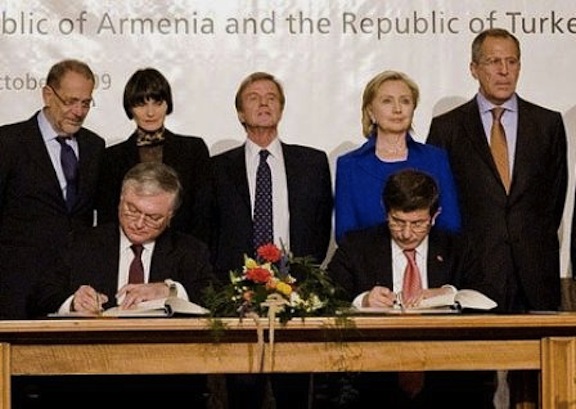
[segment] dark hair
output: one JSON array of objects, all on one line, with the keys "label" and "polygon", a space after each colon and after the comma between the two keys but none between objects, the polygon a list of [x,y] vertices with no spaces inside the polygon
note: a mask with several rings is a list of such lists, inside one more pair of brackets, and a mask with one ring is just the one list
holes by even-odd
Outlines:
[{"label": "dark hair", "polygon": [[415,169],[405,169],[392,174],[388,179],[385,184],[382,195],[382,200],[386,210],[389,214],[393,210],[405,212],[412,212],[418,210],[428,210],[432,217],[437,211],[439,207],[439,189],[433,177],[426,173]]},{"label": "dark hair", "polygon": [[166,101],[167,105],[167,115],[171,114],[173,110],[173,103],[171,90],[171,86],[165,77],[157,70],[153,68],[145,68],[137,71],[131,76],[126,85],[124,91],[123,104],[126,115],[129,119],[133,119],[132,109],[136,106],[144,103],[149,100],[159,101]]},{"label": "dark hair", "polygon": [[278,89],[280,96],[281,109],[283,110],[285,105],[285,96],[283,88],[280,82],[271,74],[264,72],[254,72],[244,79],[241,83],[237,91],[235,99],[235,107],[238,112],[242,111],[242,94],[247,87],[251,84],[255,82],[263,80],[267,80],[273,82]]},{"label": "dark hair", "polygon": [[60,89],[60,83],[65,74],[69,72],[74,72],[80,74],[93,83],[95,83],[95,77],[90,67],[85,63],[81,61],[73,59],[66,59],[54,64],[49,71],[46,81],[46,84],[54,89]]},{"label": "dark hair", "polygon": [[471,50],[471,58],[473,63],[479,63],[482,56],[482,46],[485,40],[490,37],[497,38],[507,39],[511,39],[515,43],[517,50],[517,56],[520,60],[520,44],[518,39],[513,34],[506,30],[501,28],[491,28],[493,29],[488,29],[481,32],[475,37],[472,43]]},{"label": "dark hair", "polygon": [[160,162],[150,161],[139,163],[133,167],[125,174],[122,184],[122,195],[127,187],[133,187],[139,194],[148,195],[154,195],[163,192],[172,193],[175,195],[172,209],[175,211],[180,205],[181,201],[182,186],[177,172],[171,167]]}]

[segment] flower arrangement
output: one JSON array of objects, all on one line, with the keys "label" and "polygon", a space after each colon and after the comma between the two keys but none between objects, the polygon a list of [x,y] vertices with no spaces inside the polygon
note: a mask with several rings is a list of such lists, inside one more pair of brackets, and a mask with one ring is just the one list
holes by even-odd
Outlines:
[{"label": "flower arrangement", "polygon": [[313,263],[310,257],[293,257],[284,247],[280,248],[273,244],[266,244],[257,249],[255,258],[245,256],[244,264],[240,271],[230,271],[230,282],[220,291],[207,292],[206,303],[213,316],[236,316],[243,317],[256,315],[260,317],[268,315],[271,307],[275,309],[275,314],[283,324],[294,317],[321,316],[329,316],[336,315],[340,309],[350,305],[342,299],[340,291],[327,274],[319,265]]}]

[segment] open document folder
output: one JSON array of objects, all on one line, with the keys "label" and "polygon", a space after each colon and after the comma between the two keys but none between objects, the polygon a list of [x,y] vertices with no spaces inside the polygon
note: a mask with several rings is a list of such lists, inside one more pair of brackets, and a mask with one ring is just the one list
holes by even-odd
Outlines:
[{"label": "open document folder", "polygon": [[122,309],[115,307],[108,309],[99,314],[91,314],[75,312],[49,314],[49,317],[144,317],[170,317],[176,315],[205,315],[209,313],[209,310],[195,303],[176,297],[169,297],[160,299],[152,300],[139,303],[135,308],[127,309]]},{"label": "open document folder", "polygon": [[358,308],[354,307],[350,312],[365,313],[375,313],[394,314],[411,313],[415,314],[432,313],[458,313],[464,309],[483,310],[490,310],[496,307],[497,303],[479,291],[470,289],[463,289],[454,293],[446,294],[425,299],[417,306],[413,307],[405,308],[399,305],[395,305],[392,307],[362,307]]}]

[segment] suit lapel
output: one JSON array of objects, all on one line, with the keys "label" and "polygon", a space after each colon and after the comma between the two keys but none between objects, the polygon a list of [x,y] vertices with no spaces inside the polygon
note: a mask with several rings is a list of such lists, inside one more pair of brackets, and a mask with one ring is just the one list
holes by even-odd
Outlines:
[{"label": "suit lapel", "polygon": [[478,152],[480,157],[486,162],[489,167],[493,168],[494,172],[498,175],[492,156],[481,119],[478,105],[475,99],[464,107],[466,120],[464,122],[465,134],[470,140],[473,146]]},{"label": "suit lapel", "polygon": [[518,98],[518,124],[514,167],[512,173],[512,181],[510,194],[518,195],[518,193],[524,191],[526,182],[530,180],[529,176],[534,163],[539,160],[541,153],[538,145],[533,143],[533,134],[538,128],[538,124],[534,123],[534,119],[529,113],[527,104],[522,99]]},{"label": "suit lapel", "polygon": [[432,229],[429,236],[428,245],[428,258],[427,262],[428,278],[428,284],[429,288],[435,288],[440,287],[445,284],[449,278],[447,275],[447,256],[444,250],[446,247],[443,238],[438,235],[434,229]]},{"label": "suit lapel", "polygon": [[156,240],[151,260],[150,272],[149,277],[149,282],[158,282],[164,280],[166,277],[166,272],[174,271],[174,270],[171,264],[172,257],[170,255],[174,248],[171,237],[170,231],[166,229]]},{"label": "suit lapel", "polygon": [[103,251],[98,253],[102,256],[100,260],[102,273],[101,284],[105,291],[105,293],[109,295],[109,306],[115,305],[116,302],[114,297],[118,290],[118,277],[120,253],[120,241],[119,226],[115,224],[109,224],[97,228],[100,233],[100,245]]},{"label": "suit lapel", "polygon": [[36,163],[41,172],[39,172],[40,177],[46,181],[42,184],[53,187],[48,190],[53,194],[53,199],[61,204],[64,209],[66,206],[65,202],[54,166],[52,162],[38,125],[37,113],[27,123],[25,131],[21,136],[23,141],[21,145],[27,152],[26,157],[29,157],[32,162]]},{"label": "suit lapel", "polygon": [[245,156],[245,144],[240,148],[236,149],[230,153],[227,169],[229,179],[232,183],[232,188],[237,190],[238,195],[247,208],[251,209],[250,195],[246,173],[247,175]]},{"label": "suit lapel", "polygon": [[[164,135],[165,140],[164,142],[162,155],[163,157],[162,159],[163,163],[167,164],[174,167],[174,163],[178,163],[181,153],[179,144],[176,144],[174,138],[174,134],[165,128]],[[136,144],[133,145],[136,146]]]},{"label": "suit lapel", "polygon": [[475,98],[464,106],[466,120],[464,122],[465,134],[470,140],[473,146],[478,152],[479,157],[485,162],[487,167],[491,170],[492,175],[501,187],[504,194],[504,186],[502,185],[500,177],[494,161],[481,119],[477,102]]}]

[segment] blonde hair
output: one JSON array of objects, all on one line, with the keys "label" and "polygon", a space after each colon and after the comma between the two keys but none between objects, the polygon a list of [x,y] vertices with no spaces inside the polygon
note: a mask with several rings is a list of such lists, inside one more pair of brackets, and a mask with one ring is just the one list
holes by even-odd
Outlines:
[{"label": "blonde hair", "polygon": [[368,108],[375,98],[380,87],[384,83],[388,81],[402,81],[407,85],[411,92],[415,108],[417,107],[419,100],[419,90],[418,86],[410,77],[403,73],[398,71],[386,70],[377,75],[369,81],[364,90],[362,100],[362,132],[365,137],[369,137],[373,129],[373,123]]}]

